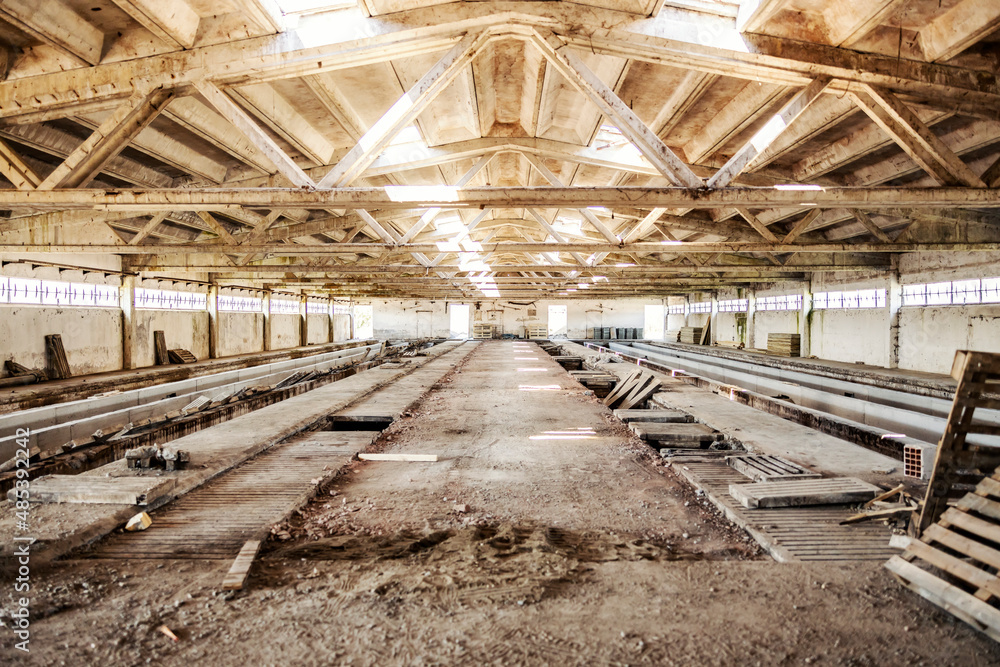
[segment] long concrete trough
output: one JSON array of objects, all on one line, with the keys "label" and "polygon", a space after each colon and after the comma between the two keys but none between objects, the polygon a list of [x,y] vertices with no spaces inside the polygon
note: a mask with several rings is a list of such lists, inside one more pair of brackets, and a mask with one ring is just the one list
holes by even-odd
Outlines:
[{"label": "long concrete trough", "polygon": [[[943,432],[951,405],[951,400],[879,387],[786,368],[780,368],[661,347],[651,344],[638,342],[630,344],[611,342],[607,345],[613,351],[649,359],[663,365],[769,396],[784,396],[796,405],[824,412],[870,426],[931,443],[937,442]],[[976,420],[1000,426],[1000,412],[991,410],[976,410]],[[976,435],[968,437],[970,443],[1000,447],[1000,437]]]},{"label": "long concrete trough", "polygon": [[31,429],[32,445],[44,451],[55,449],[72,440],[89,438],[95,431],[160,415],[182,408],[204,393],[212,397],[225,392],[234,392],[248,386],[273,384],[298,371],[311,370],[323,371],[337,366],[366,360],[378,354],[382,343],[360,345],[312,356],[286,360],[186,379],[98,397],[45,406],[13,413],[0,415],[0,462],[13,457],[17,429]]}]

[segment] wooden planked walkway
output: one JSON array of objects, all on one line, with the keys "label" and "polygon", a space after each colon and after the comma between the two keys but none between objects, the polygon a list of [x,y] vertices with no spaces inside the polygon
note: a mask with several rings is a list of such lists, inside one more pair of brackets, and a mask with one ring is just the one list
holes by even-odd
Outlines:
[{"label": "wooden planked walkway", "polygon": [[746,509],[729,495],[729,484],[746,482],[747,478],[723,462],[696,462],[674,463],[674,469],[699,489],[732,521],[743,528],[779,562],[826,561],[883,561],[892,556],[898,554],[900,550],[887,546],[891,532],[889,527],[873,523],[842,526],[838,523],[852,514],[850,506],[797,507],[773,509]]},{"label": "wooden planked walkway", "polygon": [[165,559],[170,558],[233,559],[248,540],[263,539],[271,525],[284,518],[312,496],[315,486],[313,481],[331,476],[371,442],[378,432],[369,431],[307,432],[271,449],[151,514],[153,521],[152,526],[143,532],[117,534],[100,544],[88,556],[95,558]]}]

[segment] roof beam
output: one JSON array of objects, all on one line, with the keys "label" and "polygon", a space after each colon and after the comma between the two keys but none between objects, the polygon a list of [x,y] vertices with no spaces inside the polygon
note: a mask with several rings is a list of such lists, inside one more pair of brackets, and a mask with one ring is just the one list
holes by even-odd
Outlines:
[{"label": "roof beam", "polygon": [[155,35],[169,44],[189,49],[193,47],[200,21],[200,17],[185,0],[112,0],[116,5]]},{"label": "roof beam", "polygon": [[738,11],[736,24],[738,30],[748,32],[759,32],[767,22],[783,9],[788,0],[741,0]]},{"label": "roof beam", "polygon": [[38,186],[39,190],[83,187],[96,177],[105,167],[109,161],[116,157],[160,112],[173,99],[173,91],[155,89],[145,93],[136,93],[125,102],[85,140]]},{"label": "roof beam", "polygon": [[163,211],[152,216],[147,222],[136,234],[133,238],[128,241],[128,245],[137,245],[152,233],[156,227],[166,219],[169,214],[169,211]]},{"label": "roof beam", "polygon": [[711,117],[701,130],[684,145],[683,150],[687,161],[691,163],[699,163],[708,158],[749,127],[778,100],[786,94],[786,88],[765,83],[748,82],[725,106]]},{"label": "roof beam", "polygon": [[552,65],[576,88],[591,100],[662,174],[672,183],[690,188],[701,188],[705,183],[644,124],[607,84],[600,80],[564,42],[550,32],[533,34],[534,42]]},{"label": "roof beam", "polygon": [[[821,242],[805,244],[729,241],[687,241],[669,245],[659,242],[637,242],[617,246],[606,242],[570,242],[556,246],[548,242],[526,241],[522,242],[480,242],[483,248],[479,253],[508,253],[595,252],[679,253],[690,252],[799,253],[804,254],[823,253],[950,252],[995,252],[1000,250],[1000,241],[968,242],[861,243],[841,243]],[[163,244],[136,246],[99,244],[9,244],[0,244],[0,253],[92,253],[174,255],[232,253],[232,247],[224,244]],[[437,244],[415,243],[397,246],[394,242],[377,243],[264,244],[239,246],[240,253],[264,253],[276,256],[336,255],[366,253],[406,254],[440,252]],[[578,265],[564,265],[569,269],[578,269]]]},{"label": "roof beam", "polygon": [[335,152],[333,144],[322,134],[283,96],[277,92],[270,83],[246,85],[230,89],[231,94],[242,101],[242,105],[268,127],[316,165],[326,165],[330,163]]},{"label": "roof beam", "polygon": [[5,0],[0,6],[0,17],[42,42],[52,46],[75,61],[83,65],[95,65],[101,60],[104,38],[104,34],[96,27],[85,20],[66,3],[58,0]]},{"label": "roof beam", "polygon": [[875,223],[865,212],[857,209],[852,209],[851,212],[857,221],[861,223],[866,229],[880,241],[884,243],[892,243],[892,239],[880,228]]},{"label": "roof beam", "polygon": [[930,175],[943,185],[963,185],[976,188],[985,187],[981,179],[942,141],[926,126],[920,118],[891,92],[870,86],[865,86],[865,91],[852,93],[853,98],[872,120],[896,141],[901,148]]},{"label": "roof beam", "polygon": [[777,243],[778,239],[760,220],[744,207],[737,207],[736,210],[743,219],[761,236],[766,240],[773,243]]},{"label": "roof beam", "polygon": [[[586,220],[608,241],[613,242],[618,240],[616,236],[588,209],[576,209],[582,217]],[[546,167],[542,161],[535,156],[528,153],[524,153],[525,157],[551,185],[558,187],[565,187],[561,180]]]},{"label": "roof beam", "polygon": [[200,81],[196,85],[199,92],[221,115],[246,136],[246,138],[272,162],[280,173],[286,177],[293,185],[300,187],[315,187],[315,182],[255,123],[253,119],[216,85],[209,81]]},{"label": "roof beam", "polygon": [[1000,25],[1000,3],[980,0],[964,0],[927,25],[922,26],[919,32],[918,40],[926,59],[933,62],[949,60],[998,29]]},{"label": "roof beam", "polygon": [[474,58],[490,37],[483,33],[472,33],[465,36],[453,47],[419,80],[366,132],[355,146],[319,182],[319,187],[345,187],[359,178],[367,168],[400,131],[415,121],[420,114]]},{"label": "roof beam", "polygon": [[813,102],[820,96],[829,84],[829,79],[822,78],[815,80],[794,96],[741,148],[733,156],[707,183],[709,188],[725,187],[735,179],[755,158],[766,150],[806,109]]},{"label": "roof beam", "polygon": [[125,189],[119,190],[79,189],[43,191],[0,190],[0,208],[76,209],[131,210],[146,212],[167,209],[182,211],[222,211],[235,208],[349,209],[478,208],[581,208],[592,206],[611,208],[680,208],[709,209],[742,207],[799,209],[803,206],[858,208],[866,209],[890,207],[923,208],[1000,208],[1000,192],[991,188],[921,187],[899,187],[893,188],[792,186],[788,188],[760,187],[723,188],[710,191],[670,187],[471,187],[460,189],[449,186],[383,186],[340,189],[254,188]]}]

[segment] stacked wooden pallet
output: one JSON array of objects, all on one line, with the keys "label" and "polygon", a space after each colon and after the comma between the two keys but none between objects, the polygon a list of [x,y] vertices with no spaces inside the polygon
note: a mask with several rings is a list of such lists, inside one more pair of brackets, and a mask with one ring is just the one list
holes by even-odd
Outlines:
[{"label": "stacked wooden pallet", "polygon": [[770,354],[788,357],[800,357],[800,334],[784,333],[769,333],[767,341],[767,349]]},{"label": "stacked wooden pallet", "polygon": [[701,344],[702,334],[702,327],[681,327],[679,337],[679,342],[687,344]]},{"label": "stacked wooden pallet", "polygon": [[494,325],[489,323],[473,323],[473,330],[472,334],[474,339],[492,339],[494,335]]},{"label": "stacked wooden pallet", "polygon": [[168,351],[168,357],[171,363],[180,364],[193,363],[197,361],[196,357],[188,350],[180,349],[173,349]]}]

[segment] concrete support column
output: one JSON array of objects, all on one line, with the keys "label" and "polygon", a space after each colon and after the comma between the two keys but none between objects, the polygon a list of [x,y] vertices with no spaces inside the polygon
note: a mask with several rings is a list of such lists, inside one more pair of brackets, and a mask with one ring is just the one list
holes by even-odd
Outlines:
[{"label": "concrete support column", "polygon": [[804,285],[802,291],[802,302],[800,316],[800,355],[808,358],[811,354],[811,325],[813,305],[813,294],[811,281],[811,277]]},{"label": "concrete support column", "polygon": [[709,345],[715,345],[717,341],[717,324],[719,309],[718,296],[718,292],[712,292],[711,299],[711,308],[709,320],[710,331],[709,340]]},{"label": "concrete support column", "polygon": [[690,321],[690,294],[684,294],[684,326],[686,327],[691,326]]},{"label": "concrete support column", "polygon": [[135,276],[123,276],[120,291],[120,306],[122,313],[122,366],[123,370],[137,369],[137,351],[135,305]]},{"label": "concrete support column", "polygon": [[299,346],[306,346],[308,343],[308,298],[303,294],[300,298],[299,306],[300,322],[300,339]]},{"label": "concrete support column", "polygon": [[902,303],[902,287],[899,273],[897,256],[893,255],[891,261],[891,270],[887,281],[886,298],[888,332],[888,368],[899,368],[900,358],[900,318]]},{"label": "concrete support column", "polygon": [[210,285],[207,297],[207,307],[209,318],[209,358],[214,359],[218,357],[219,347],[219,338],[218,303],[219,289],[218,285]]},{"label": "concrete support column", "polygon": [[328,342],[333,344],[334,340],[334,303],[331,298],[327,303],[328,321],[329,319],[328,328]]},{"label": "concrete support column", "polygon": [[272,322],[270,309],[271,299],[272,292],[268,291],[263,294],[263,351],[268,351],[272,350],[271,337]]},{"label": "concrete support column", "polygon": [[746,316],[746,342],[745,347],[748,349],[755,349],[755,335],[754,331],[755,327],[756,295],[754,289],[748,289],[747,294],[748,306]]}]

